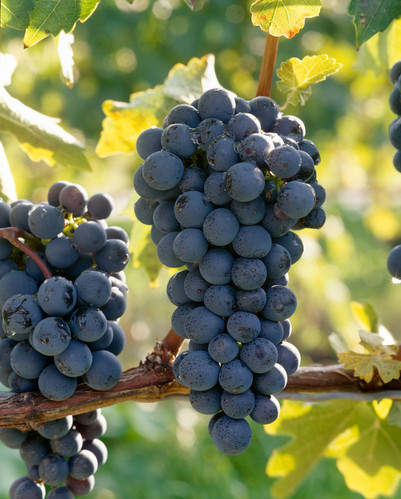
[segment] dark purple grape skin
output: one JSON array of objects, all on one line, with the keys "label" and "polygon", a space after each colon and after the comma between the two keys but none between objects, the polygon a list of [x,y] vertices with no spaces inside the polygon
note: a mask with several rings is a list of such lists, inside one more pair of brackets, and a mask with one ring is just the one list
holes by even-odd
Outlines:
[{"label": "dark purple grape skin", "polygon": [[76,216],[80,216],[85,212],[87,203],[88,197],[86,190],[81,186],[77,184],[70,184],[61,189],[59,194],[59,198],[60,206],[66,211]]}]

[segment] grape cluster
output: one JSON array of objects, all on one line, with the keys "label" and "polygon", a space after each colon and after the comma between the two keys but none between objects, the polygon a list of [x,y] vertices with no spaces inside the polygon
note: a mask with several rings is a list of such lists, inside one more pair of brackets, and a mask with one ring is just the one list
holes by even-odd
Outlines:
[{"label": "grape cluster", "polygon": [[247,448],[252,438],[246,415],[262,425],[273,422],[279,414],[279,405],[275,395],[285,387],[288,375],[294,373],[300,362],[299,351],[287,341],[291,331],[290,316],[294,313],[297,303],[295,295],[287,286],[289,268],[302,256],[303,246],[300,237],[290,229],[321,228],[326,218],[322,207],[325,197],[324,188],[317,182],[315,166],[320,163],[320,155],[314,143],[305,138],[305,125],[296,117],[282,115],[277,104],[266,96],[246,101],[219,87],[207,91],[191,105],[177,105],[166,116],[162,128],[153,127],[140,134],[137,143],[137,152],[145,160],[135,173],[134,186],[140,197],[133,209],[141,223],[151,225],[151,235],[161,262],[171,268],[187,267],[172,276],[167,285],[168,298],[177,307],[172,316],[172,327],[179,336],[189,340],[189,347],[176,358],[173,368],[176,379],[190,390],[190,402],[198,412],[213,415],[209,428],[213,441],[220,450],[228,454],[238,454]]},{"label": "grape cluster", "polygon": [[0,262],[0,305],[2,312],[2,321],[0,329],[0,381],[14,392],[39,390],[48,399],[61,401],[72,396],[80,379],[95,390],[107,390],[119,381],[122,371],[118,357],[125,343],[125,335],[117,320],[125,312],[127,287],[123,270],[129,259],[127,234],[121,229],[107,226],[105,219],[110,215],[113,205],[109,195],[97,194],[89,198],[81,186],[67,182],[55,182],[48,191],[48,203],[33,204],[22,199],[10,205],[0,201],[0,226],[4,228],[11,226],[22,229],[25,241],[46,264],[53,276],[46,279],[35,261],[4,239],[0,239],[2,251]]},{"label": "grape cluster", "polygon": [[[118,357],[125,345],[125,332],[117,322],[125,310],[127,289],[124,271],[129,259],[128,236],[122,228],[107,225],[106,219],[114,208],[112,198],[106,194],[96,194],[89,198],[85,190],[79,185],[61,180],[52,185],[48,192],[48,202],[35,204],[25,200],[19,200],[10,204],[0,201],[0,236],[17,234],[24,244],[16,248],[4,238],[0,238],[0,306],[2,313],[0,324],[0,382],[16,393],[39,390],[43,396],[51,400],[62,401],[73,395],[79,381],[96,390],[108,390],[120,380],[122,369]],[[94,485],[94,473],[107,459],[107,449],[98,438],[106,431],[106,420],[97,410],[74,417],[70,416],[46,423],[37,431],[24,433],[16,429],[0,429],[0,440],[10,447],[19,449],[28,471],[27,475],[14,482],[10,490],[10,499],[43,499],[46,494],[46,485],[53,487],[48,492],[47,498],[67,499],[88,494]],[[38,263],[41,259],[46,266],[43,270]]]},{"label": "grape cluster", "polygon": [[[401,173],[401,61],[397,61],[390,70],[390,77],[391,81],[394,85],[394,88],[390,95],[389,102],[392,112],[399,116],[392,121],[389,127],[389,136],[391,144],[397,149],[393,158],[393,164],[396,170]],[[392,277],[397,280],[401,280],[401,245],[397,245],[389,252],[387,263],[388,270]]]},{"label": "grape cluster", "polygon": [[[99,409],[73,417],[69,416],[45,423],[36,431],[24,433],[17,429],[0,429],[0,440],[7,446],[14,449],[18,449],[27,469],[27,475],[15,480],[9,489],[10,499],[71,499],[88,494],[93,488],[95,483],[94,475],[99,467],[105,463],[108,455],[106,446],[99,438],[105,433],[107,426],[105,418]],[[46,484],[48,488],[48,492],[46,497]]]}]

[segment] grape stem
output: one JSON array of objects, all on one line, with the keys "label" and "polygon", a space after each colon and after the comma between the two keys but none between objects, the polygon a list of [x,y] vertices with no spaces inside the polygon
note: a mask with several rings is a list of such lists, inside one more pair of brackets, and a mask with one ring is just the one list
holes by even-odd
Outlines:
[{"label": "grape stem", "polygon": [[[19,394],[0,392],[0,428],[17,428],[23,431],[37,430],[43,423],[70,415],[76,415],[99,408],[111,406],[124,401],[154,402],[188,396],[190,390],[182,386],[175,380],[172,371],[172,363],[183,340],[171,330],[164,339],[156,342],[155,348],[140,365],[124,372],[118,384],[108,391],[95,391],[83,384],[79,384],[73,396],[66,400],[57,402],[48,400],[37,392],[28,392]],[[312,402],[343,399],[359,401],[380,400],[384,398],[401,401],[401,378],[384,384],[376,374],[371,382],[367,383],[353,375],[353,371],[344,369],[341,364],[325,366],[301,367],[296,373],[290,376],[285,390],[279,395],[280,399],[298,400]]]},{"label": "grape stem", "polygon": [[20,240],[20,238],[27,240],[33,237],[27,232],[19,228],[15,227],[6,227],[4,228],[0,228],[0,237],[1,237],[7,240],[13,245],[18,248],[24,253],[33,259],[40,269],[46,279],[53,277],[51,272],[45,263],[35,251]]},{"label": "grape stem", "polygon": [[256,96],[264,96],[271,97],[271,87],[274,73],[274,69],[278,46],[279,41],[279,37],[272,36],[267,32],[263,57],[257,89]]}]

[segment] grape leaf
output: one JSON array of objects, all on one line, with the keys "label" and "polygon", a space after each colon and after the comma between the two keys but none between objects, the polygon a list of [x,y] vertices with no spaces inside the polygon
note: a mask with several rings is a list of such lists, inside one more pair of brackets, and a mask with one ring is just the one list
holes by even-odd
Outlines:
[{"label": "grape leaf", "polygon": [[362,326],[366,327],[367,330],[374,333],[378,332],[378,317],[376,312],[371,303],[362,304],[354,301],[351,303],[351,307],[354,317],[360,322]]},{"label": "grape leaf", "polygon": [[274,36],[284,36],[287,38],[291,38],[301,30],[304,26],[306,18],[318,16],[322,5],[321,0],[300,0],[296,2],[288,2],[284,0],[256,0],[251,5],[250,10],[252,14],[252,24],[259,26],[265,31]]},{"label": "grape leaf", "polygon": [[13,201],[17,199],[15,184],[8,161],[2,144],[0,141],[0,196],[7,198],[8,201]]},{"label": "grape leaf", "polygon": [[356,42],[357,48],[378,32],[381,32],[385,30],[393,20],[399,18],[401,15],[401,4],[399,0],[351,0],[348,10],[349,14],[354,17],[354,22],[356,30]]},{"label": "grape leaf", "polygon": [[181,64],[176,64],[170,71],[163,85],[166,95],[181,102],[190,103],[201,95],[205,91],[212,88],[220,87],[215,71],[215,59],[213,55],[207,55],[200,58],[192,58],[187,65]]},{"label": "grape leaf", "polygon": [[327,76],[334,74],[342,67],[342,64],[325,54],[320,55],[306,56],[301,60],[295,57],[283,62],[277,72],[277,74],[280,79],[277,83],[277,87],[280,92],[287,94],[286,104],[282,108],[289,104],[296,105],[300,102],[303,106],[312,93],[311,85],[325,80]]},{"label": "grape leaf", "polygon": [[90,169],[88,162],[82,150],[83,146],[77,139],[65,131],[57,124],[57,120],[42,114],[26,106],[21,102],[11,96],[4,88],[0,88],[0,131],[11,132],[18,140],[22,148],[33,161],[37,161],[44,160],[48,165],[53,166],[57,164],[75,168]]},{"label": "grape leaf", "polygon": [[367,382],[371,381],[376,371],[385,384],[393,379],[399,378],[401,369],[401,361],[394,358],[398,351],[397,345],[383,345],[383,338],[377,334],[366,332],[360,332],[361,344],[367,351],[367,353],[359,353],[351,351],[337,354],[340,362],[343,363],[345,368],[354,370],[354,374]]},{"label": "grape leaf", "polygon": [[31,10],[35,7],[35,0],[2,0],[0,3],[0,26],[13,28],[18,30],[22,30],[26,29],[29,24],[29,14]]},{"label": "grape leaf", "polygon": [[57,124],[58,120],[42,114],[25,105],[20,101],[14,98],[3,87],[10,84],[12,73],[15,67],[13,56],[6,54],[0,54],[0,131],[12,133],[20,143],[21,147],[33,161],[44,160],[50,167],[58,164],[69,167],[91,170],[89,164],[82,150],[84,146],[74,137],[65,131]]},{"label": "grape leaf", "polygon": [[24,36],[24,44],[26,48],[34,45],[51,34],[56,37],[62,29],[67,33],[73,29],[77,21],[85,22],[96,9],[100,0],[36,0],[35,7],[30,13],[30,20]]},{"label": "grape leaf", "polygon": [[214,70],[214,56],[208,55],[199,59],[195,58],[191,59],[187,65],[179,64],[175,65],[169,73],[164,83],[146,91],[132,94],[129,103],[119,102],[110,100],[103,102],[103,110],[106,116],[103,122],[103,128],[96,152],[101,158],[118,153],[132,153],[135,149],[136,140],[142,131],[152,126],[161,126],[165,116],[172,107],[183,102],[190,102],[209,88],[219,86]]},{"label": "grape leaf", "polygon": [[[284,401],[280,417],[274,424],[264,426],[268,434],[292,436],[292,440],[279,449],[275,449],[267,464],[266,471],[269,476],[278,477],[271,490],[272,496],[281,499],[291,496],[306,476],[323,456],[336,458],[338,467],[343,474],[348,486],[368,498],[381,494],[390,495],[388,492],[396,487],[401,476],[401,451],[398,443],[401,437],[401,428],[391,426],[384,420],[378,419],[371,405],[364,402],[338,401],[308,405],[297,402]],[[368,480],[357,480],[356,477],[368,477]]]},{"label": "grape leaf", "polygon": [[142,92],[138,92],[131,95],[129,103],[119,102],[108,100],[103,103],[103,111],[107,117],[103,120],[103,127],[100,139],[95,152],[101,157],[104,157],[118,153],[132,153],[135,149],[136,140],[142,131],[152,126],[160,126],[165,115],[169,109],[179,103],[179,102],[166,96],[162,84],[152,89]]}]

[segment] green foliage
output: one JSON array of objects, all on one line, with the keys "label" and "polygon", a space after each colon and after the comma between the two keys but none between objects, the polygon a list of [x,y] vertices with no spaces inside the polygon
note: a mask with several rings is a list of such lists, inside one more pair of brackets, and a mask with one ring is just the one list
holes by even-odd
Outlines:
[{"label": "green foliage", "polygon": [[35,0],[35,7],[30,12],[29,25],[27,26],[24,38],[24,46],[29,47],[34,45],[51,34],[54,36],[58,35],[62,30],[67,33],[73,30],[77,21],[85,22],[92,14],[98,5],[100,0]]},{"label": "green foliage", "polygon": [[401,15],[401,3],[397,0],[351,0],[348,10],[349,14],[354,16],[354,22],[356,30],[356,43],[358,48],[365,42],[378,32],[381,32],[385,30],[393,20],[399,18]]},{"label": "green foliage", "polygon": [[[44,160],[49,166],[61,165],[80,168],[89,169],[89,164],[82,150],[84,146],[77,139],[65,131],[57,124],[58,120],[44,115],[25,105],[20,101],[14,98],[5,90],[4,86],[0,86],[0,130],[14,135],[20,143],[21,147],[33,161]],[[9,58],[3,56],[0,60],[4,72],[0,83],[8,85],[13,68]]]},{"label": "green foliage", "polygon": [[265,31],[274,36],[284,36],[287,38],[291,38],[299,32],[305,26],[305,18],[318,16],[322,5],[321,0],[301,0],[298,2],[288,2],[281,0],[256,0],[251,4],[252,22],[255,26],[259,26]]},{"label": "green foliage", "polygon": [[327,76],[334,74],[342,67],[342,64],[325,54],[306,57],[301,60],[295,57],[283,62],[277,72],[277,74],[280,79],[277,83],[277,87],[281,93],[287,94],[286,101],[284,108],[290,103],[294,106],[298,104],[304,105],[306,101],[310,96],[312,92],[312,85],[325,80]]},{"label": "green foliage", "polygon": [[303,405],[302,403],[285,401],[282,406],[280,418],[274,423],[265,427],[267,433],[274,435],[288,435],[293,438],[282,447],[274,451],[268,462],[266,470],[269,476],[279,477],[272,487],[272,496],[280,499],[289,497],[321,458],[325,456],[335,458],[339,469],[343,475],[349,488],[360,493],[365,497],[374,498],[381,494],[386,495],[393,493],[401,476],[401,451],[398,445],[401,434],[401,429],[379,418],[371,404],[359,402],[336,401],[311,405]]},{"label": "green foliage", "polygon": [[399,379],[401,368],[401,361],[394,358],[398,352],[398,345],[383,345],[383,339],[379,334],[360,331],[361,340],[360,344],[366,349],[367,353],[361,353],[350,351],[338,354],[339,361],[344,364],[344,368],[354,370],[354,375],[367,382],[371,381],[376,371],[384,383],[388,383],[393,379]]},{"label": "green foliage", "polygon": [[18,1],[12,0],[3,0],[0,4],[0,26],[3,27],[7,26],[19,30],[24,30],[28,26],[29,22],[29,14],[31,10],[35,7],[35,0],[22,0]]}]

